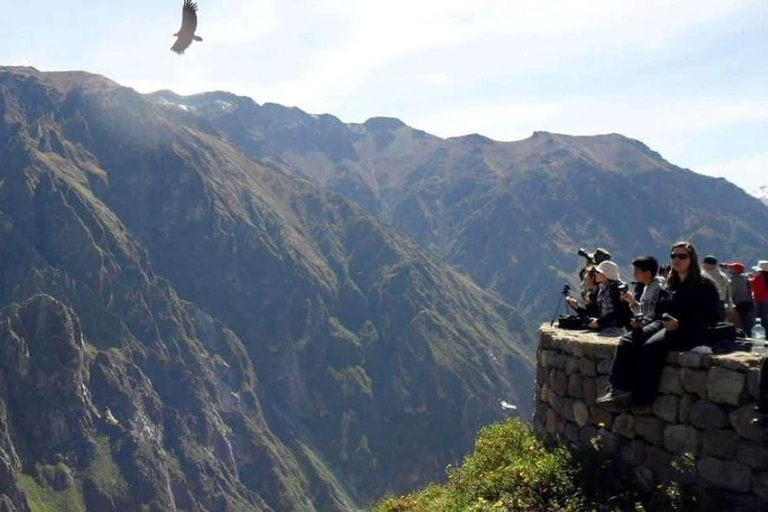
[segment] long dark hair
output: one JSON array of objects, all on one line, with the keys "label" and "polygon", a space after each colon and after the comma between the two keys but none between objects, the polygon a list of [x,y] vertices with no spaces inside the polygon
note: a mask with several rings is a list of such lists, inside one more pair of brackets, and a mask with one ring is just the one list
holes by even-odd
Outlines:
[{"label": "long dark hair", "polygon": [[[697,251],[691,243],[686,241],[676,242],[672,247],[671,251],[677,248],[684,248],[688,254],[690,261],[690,265],[686,281],[688,283],[697,282],[701,280],[702,274]],[[666,287],[670,289],[676,289],[682,282],[678,273],[673,266],[666,281]]]}]

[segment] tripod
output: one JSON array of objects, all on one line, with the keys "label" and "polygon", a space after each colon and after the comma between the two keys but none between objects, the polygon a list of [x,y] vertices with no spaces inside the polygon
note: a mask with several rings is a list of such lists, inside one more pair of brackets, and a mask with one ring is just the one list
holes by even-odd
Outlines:
[{"label": "tripod", "polygon": [[566,283],[558,297],[557,306],[554,315],[550,324],[550,327],[552,327],[559,316],[561,308],[566,298],[570,295],[571,287],[568,283]]}]

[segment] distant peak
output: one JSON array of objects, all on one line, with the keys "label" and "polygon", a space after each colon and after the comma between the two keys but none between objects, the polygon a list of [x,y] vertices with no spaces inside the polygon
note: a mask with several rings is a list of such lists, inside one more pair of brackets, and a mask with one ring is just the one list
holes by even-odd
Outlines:
[{"label": "distant peak", "polygon": [[385,131],[394,130],[407,126],[402,121],[396,118],[386,117],[373,117],[364,122],[365,128],[369,131]]},{"label": "distant peak", "polygon": [[39,70],[31,66],[0,66],[0,72],[22,74],[37,74],[41,72]]},{"label": "distant peak", "polygon": [[476,133],[472,133],[467,135],[454,137],[450,137],[448,140],[458,141],[470,144],[485,145],[492,144],[496,141],[488,137]]},{"label": "distant peak", "polygon": [[104,76],[83,71],[51,71],[43,72],[33,67],[25,66],[0,66],[0,73],[4,74],[8,74],[25,79],[32,78],[41,83],[65,93],[75,88],[94,89],[111,89],[120,87],[120,85]]}]

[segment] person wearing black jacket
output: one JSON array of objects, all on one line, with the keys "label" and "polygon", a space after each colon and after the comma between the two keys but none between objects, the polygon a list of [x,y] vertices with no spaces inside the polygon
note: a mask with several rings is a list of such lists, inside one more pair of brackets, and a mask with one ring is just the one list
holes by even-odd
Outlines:
[{"label": "person wearing black jacket", "polygon": [[672,350],[688,350],[697,345],[708,343],[712,328],[718,323],[720,302],[719,293],[714,283],[702,274],[695,248],[689,242],[679,242],[673,246],[671,255],[672,269],[665,285],[670,294],[661,301],[659,308],[661,318],[627,335],[617,349],[610,377],[611,389],[597,400],[600,404],[625,404],[632,402],[639,404],[648,404],[654,401],[667,353]]}]

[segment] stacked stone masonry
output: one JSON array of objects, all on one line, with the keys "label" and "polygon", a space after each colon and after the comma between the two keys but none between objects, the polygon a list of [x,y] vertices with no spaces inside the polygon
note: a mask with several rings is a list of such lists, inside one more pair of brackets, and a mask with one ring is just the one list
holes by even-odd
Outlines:
[{"label": "stacked stone masonry", "polygon": [[578,449],[597,446],[642,487],[650,488],[675,476],[672,463],[685,454],[693,455],[695,463],[695,479],[691,482],[701,495],[702,510],[768,510],[768,434],[753,422],[759,386],[759,370],[761,359],[755,355],[742,352],[713,356],[690,352],[672,353],[668,355],[655,402],[650,406],[627,408],[609,408],[596,406],[596,398],[605,391],[618,338],[601,337],[591,333],[564,330],[543,326],[540,331],[534,404],[534,427],[545,437],[559,439]]}]

